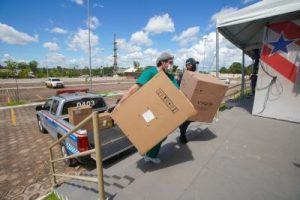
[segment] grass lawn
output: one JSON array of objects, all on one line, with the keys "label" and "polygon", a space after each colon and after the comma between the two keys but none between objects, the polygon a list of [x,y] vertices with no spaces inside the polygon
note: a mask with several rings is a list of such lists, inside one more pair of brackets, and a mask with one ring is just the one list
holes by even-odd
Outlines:
[{"label": "grass lawn", "polygon": [[6,103],[6,106],[10,106],[21,105],[26,103],[26,101],[22,100],[17,101],[13,100],[15,101],[10,101]]}]

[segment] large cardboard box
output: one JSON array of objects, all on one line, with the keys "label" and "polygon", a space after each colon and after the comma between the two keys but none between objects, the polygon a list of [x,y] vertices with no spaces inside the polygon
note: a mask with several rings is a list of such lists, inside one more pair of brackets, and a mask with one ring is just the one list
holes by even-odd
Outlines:
[{"label": "large cardboard box", "polygon": [[[92,113],[92,110],[90,106],[83,106],[81,107],[72,107],[68,108],[69,122],[74,125],[76,125],[80,123],[82,121]],[[93,129],[92,120],[91,120],[85,125],[84,125],[82,129],[84,129],[88,131],[89,132],[93,131]]]},{"label": "large cardboard box", "polygon": [[144,154],[167,136],[188,118],[196,113],[194,107],[181,91],[177,89],[165,74],[164,72],[160,72],[150,80],[147,84],[142,87],[135,93],[127,99],[118,107],[114,110],[111,116],[136,148],[137,148],[140,154]]},{"label": "large cardboard box", "polygon": [[228,88],[228,86],[217,78],[211,75],[207,74],[203,74],[195,72],[185,71],[181,82],[180,89],[192,103],[197,111],[197,114],[189,118],[189,120],[203,122],[207,123],[211,123],[223,99]]}]

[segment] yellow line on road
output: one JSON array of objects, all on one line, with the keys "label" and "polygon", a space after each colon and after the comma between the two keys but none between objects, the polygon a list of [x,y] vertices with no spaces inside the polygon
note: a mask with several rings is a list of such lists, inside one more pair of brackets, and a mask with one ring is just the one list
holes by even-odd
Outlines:
[{"label": "yellow line on road", "polygon": [[13,126],[14,125],[15,127],[16,123],[16,117],[14,109],[10,109],[11,117],[11,121]]},{"label": "yellow line on road", "polygon": [[41,100],[45,99],[44,98],[37,94],[35,95]]}]

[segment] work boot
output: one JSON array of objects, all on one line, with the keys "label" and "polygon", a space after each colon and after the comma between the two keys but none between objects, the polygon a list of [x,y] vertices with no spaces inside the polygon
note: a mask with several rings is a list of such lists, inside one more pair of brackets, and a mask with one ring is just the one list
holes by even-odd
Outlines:
[{"label": "work boot", "polygon": [[184,135],[180,135],[179,139],[180,143],[185,144],[188,142],[186,136]]},{"label": "work boot", "polygon": [[155,164],[158,164],[162,161],[158,158],[152,158],[145,155],[144,157],[144,161],[147,162],[151,162]]}]

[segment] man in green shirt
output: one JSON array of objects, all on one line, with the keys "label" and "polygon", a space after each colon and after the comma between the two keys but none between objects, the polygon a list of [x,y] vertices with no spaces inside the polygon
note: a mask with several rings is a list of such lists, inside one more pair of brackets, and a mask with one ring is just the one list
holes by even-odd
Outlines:
[{"label": "man in green shirt", "polygon": [[[171,54],[167,53],[163,53],[157,58],[156,62],[156,66],[152,66],[144,70],[138,78],[135,83],[122,98],[117,106],[118,106],[123,102],[130,96],[135,93],[139,89],[154,77],[157,73],[161,71],[165,72],[165,73],[176,87],[179,88],[179,86],[176,79],[175,78],[172,74],[168,72],[173,66],[173,62],[174,58]],[[157,156],[159,152],[162,143],[165,139],[159,143],[150,150],[144,155],[144,160],[147,162],[152,162],[156,164],[160,163],[160,159]]]}]

